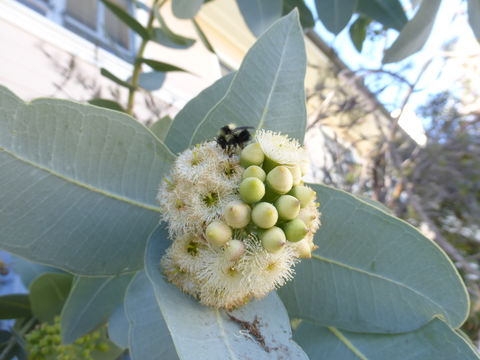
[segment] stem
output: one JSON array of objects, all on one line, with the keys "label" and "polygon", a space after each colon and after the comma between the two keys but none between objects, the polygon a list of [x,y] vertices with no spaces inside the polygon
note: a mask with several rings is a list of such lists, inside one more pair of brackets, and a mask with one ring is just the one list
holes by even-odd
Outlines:
[{"label": "stem", "polygon": [[[135,95],[138,89],[138,83],[142,65],[142,58],[147,44],[150,39],[142,39],[142,41],[136,55],[134,63],[134,67],[131,82],[132,87],[129,90],[127,106],[127,113],[133,116],[133,111]],[[158,0],[155,0],[153,3],[149,13],[149,16],[146,29],[150,34],[153,26],[155,6],[157,6]]]},{"label": "stem", "polygon": [[[16,339],[13,335],[9,340],[8,344],[7,345],[0,354],[0,360],[4,360],[5,358],[8,354],[14,347],[17,343]],[[18,335],[22,336],[26,334],[35,323],[36,319],[32,317],[29,320],[21,329],[18,333]]]}]

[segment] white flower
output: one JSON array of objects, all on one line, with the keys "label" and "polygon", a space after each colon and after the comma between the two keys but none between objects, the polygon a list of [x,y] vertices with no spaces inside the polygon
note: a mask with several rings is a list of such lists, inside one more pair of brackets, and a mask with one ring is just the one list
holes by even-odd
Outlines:
[{"label": "white flower", "polygon": [[287,136],[274,132],[261,129],[257,132],[255,137],[266,157],[276,163],[283,165],[299,165],[304,175],[308,171],[309,163],[309,159],[306,150],[302,147],[300,145],[296,139],[291,139]]}]

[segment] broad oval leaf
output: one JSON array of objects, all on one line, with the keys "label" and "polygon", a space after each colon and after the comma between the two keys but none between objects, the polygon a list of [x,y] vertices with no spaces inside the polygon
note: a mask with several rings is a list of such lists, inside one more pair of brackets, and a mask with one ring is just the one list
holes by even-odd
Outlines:
[{"label": "broad oval leaf", "polygon": [[[136,275],[127,290],[125,301],[125,311],[128,322],[128,326],[129,352],[132,360],[172,360],[179,359],[168,328],[163,318],[153,291],[152,286],[143,271]],[[188,317],[184,319],[188,322]]]},{"label": "broad oval leaf", "polygon": [[240,126],[252,126],[256,128],[264,128],[274,131],[279,131],[303,142],[306,122],[306,113],[304,83],[306,67],[306,58],[303,34],[299,21],[298,11],[294,10],[271,26],[268,31],[263,34],[247,53],[239,69],[235,75],[225,96],[210,110],[196,127],[190,141],[190,146],[212,138],[222,126],[232,122]]},{"label": "broad oval leaf", "polygon": [[117,4],[112,1],[108,0],[101,0],[108,9],[107,11],[111,11],[116,17],[139,35],[145,40],[150,40],[150,35],[146,28],[141,24],[123,8]]},{"label": "broad oval leaf", "polygon": [[333,326],[352,331],[365,332],[396,333],[414,330],[429,322],[434,316],[442,316],[454,327],[461,325],[468,315],[469,302],[466,290],[455,267],[439,247],[410,225],[372,206],[345,192],[322,185],[313,185],[321,205],[322,225],[316,234],[316,243],[319,247],[310,260],[305,260],[296,266],[296,278],[278,291],[292,317],[303,318],[321,325]]},{"label": "broad oval leaf", "polygon": [[399,0],[358,0],[357,12],[366,16],[380,23],[386,27],[395,29],[401,31],[402,29],[408,21],[402,5]]},{"label": "broad oval leaf", "polygon": [[42,274],[47,273],[62,273],[62,271],[58,269],[51,267],[31,262],[20,257],[11,255],[12,270],[19,276],[25,288],[28,288],[35,278]]},{"label": "broad oval leaf", "polygon": [[[178,153],[184,150],[189,146],[190,140],[196,128],[206,115],[225,95],[235,74],[228,74],[220,79],[204,90],[198,95],[187,103],[180,112],[176,115],[167,135],[165,143],[173,152]],[[211,134],[213,137],[216,133]]]},{"label": "broad oval leaf", "polygon": [[153,33],[152,40],[160,44],[168,47],[177,48],[187,48],[191,46],[195,43],[195,39],[193,39],[179,35],[173,32],[169,27],[165,21],[159,10],[159,6],[155,6],[154,10],[154,14],[160,25],[160,28],[154,28]]},{"label": "broad oval leaf", "polygon": [[468,0],[468,20],[470,25],[477,40],[480,41],[480,0]]},{"label": "broad oval leaf", "polygon": [[31,310],[30,301],[28,295],[24,294],[12,294],[0,296],[0,319],[5,319],[28,318],[31,314]]},{"label": "broad oval leaf", "polygon": [[402,60],[422,49],[430,34],[439,8],[442,0],[430,0],[428,1],[422,1],[421,4],[414,17],[404,26],[399,35],[392,45],[386,51],[383,58],[383,63],[390,63]]},{"label": "broad oval leaf", "polygon": [[[307,356],[296,343],[291,340],[291,332],[289,320],[285,308],[276,294],[272,293],[262,300],[254,301],[243,307],[231,312],[229,316],[225,311],[207,307],[201,305],[195,300],[164,280],[159,267],[159,260],[169,242],[165,226],[159,226],[150,239],[145,258],[146,273],[152,285],[156,303],[168,327],[179,358],[183,360],[195,360],[199,359],[220,360],[255,359],[255,360],[286,359],[292,360],[299,359],[308,360]],[[237,320],[252,322],[258,320],[258,328],[264,339],[264,346],[252,339],[252,335],[244,332]]]},{"label": "broad oval leaf", "polygon": [[237,0],[237,4],[246,23],[251,32],[257,37],[261,35],[273,23],[281,17],[282,14],[283,0]]},{"label": "broad oval leaf", "polygon": [[294,338],[313,360],[330,360],[334,359],[349,360],[405,360],[424,360],[428,359],[443,360],[476,360],[480,359],[479,355],[466,339],[458,334],[445,323],[439,319],[435,319],[427,325],[415,331],[396,335],[380,334],[369,334],[348,332],[334,328],[321,327],[307,322],[302,322],[294,334]]},{"label": "broad oval leaf", "polygon": [[357,0],[315,0],[315,3],[318,15],[324,26],[331,32],[335,34],[339,33],[343,30],[350,20],[357,6]]},{"label": "broad oval leaf", "polygon": [[72,276],[67,274],[51,273],[46,273],[41,275],[33,281],[29,288],[29,295],[31,306],[31,310],[34,316],[42,322],[53,322],[54,318],[59,315],[68,296],[72,283]]},{"label": "broad oval leaf", "polygon": [[108,337],[114,344],[120,348],[125,349],[129,347],[128,341],[129,325],[128,320],[126,316],[123,302],[115,308],[110,317],[108,323]]},{"label": "broad oval leaf", "polygon": [[107,320],[115,307],[122,303],[126,288],[131,280],[132,275],[125,275],[114,277],[77,277],[74,282],[68,298],[63,308],[61,315],[61,326],[62,342],[66,344],[70,344],[80,337],[92,331]]},{"label": "broad oval leaf", "polygon": [[139,86],[148,91],[153,91],[157,90],[161,88],[166,78],[166,74],[163,72],[153,71],[149,71],[151,72],[144,72],[139,75],[139,77],[138,82]]},{"label": "broad oval leaf", "polygon": [[150,130],[162,141],[165,141],[167,137],[168,132],[172,124],[172,120],[170,116],[166,115],[155,122],[150,126]]},{"label": "broad oval leaf", "polygon": [[158,222],[160,210],[155,199],[163,174],[169,171],[174,155],[144,126],[125,114],[88,105],[81,105],[73,102],[49,99],[36,100],[27,105],[6,89],[0,87],[0,206],[0,248],[33,261],[64,269],[77,274],[104,276],[135,271],[142,267],[146,239]]},{"label": "broad oval leaf", "polygon": [[200,9],[203,4],[204,0],[172,0],[172,9],[173,13],[177,18],[186,19],[190,19],[194,17]]}]

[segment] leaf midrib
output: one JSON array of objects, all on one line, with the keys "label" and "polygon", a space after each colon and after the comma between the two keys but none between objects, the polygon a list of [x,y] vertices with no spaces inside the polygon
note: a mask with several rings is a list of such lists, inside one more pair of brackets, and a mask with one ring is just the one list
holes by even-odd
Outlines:
[{"label": "leaf midrib", "polygon": [[368,359],[360,350],[355,347],[356,346],[336,328],[332,327],[327,327],[327,329],[331,332],[356,356],[361,360],[368,360]]},{"label": "leaf midrib", "polygon": [[448,313],[444,307],[429,297],[415,289],[411,287],[396,280],[388,278],[379,274],[373,273],[366,270],[349,265],[336,260],[331,259],[321,256],[317,254],[312,254],[312,258],[314,258],[337,266],[369,276],[388,282],[392,283],[406,289],[427,300],[435,305],[440,309],[442,309],[448,318]]},{"label": "leaf midrib", "polygon": [[15,154],[9,150],[5,148],[0,146],[0,152],[4,152],[13,158],[35,168],[48,173],[64,181],[85,189],[99,194],[106,197],[110,198],[138,207],[151,211],[155,212],[160,213],[160,208],[152,205],[129,198],[123,197],[113,193],[92,186],[69,177],[58,172],[19,156]]}]

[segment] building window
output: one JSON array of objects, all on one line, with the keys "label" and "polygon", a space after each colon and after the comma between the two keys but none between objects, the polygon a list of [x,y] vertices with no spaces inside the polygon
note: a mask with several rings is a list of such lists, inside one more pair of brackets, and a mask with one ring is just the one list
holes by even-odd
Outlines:
[{"label": "building window", "polygon": [[[135,55],[135,46],[133,32],[124,24],[99,0],[16,0],[37,12],[97,45],[127,60],[131,61]],[[110,0],[133,14],[134,8],[131,0]]]}]

